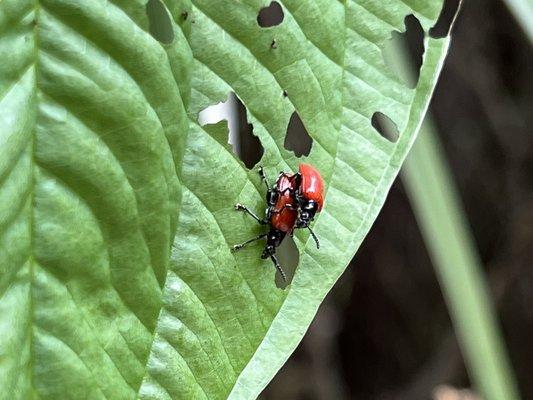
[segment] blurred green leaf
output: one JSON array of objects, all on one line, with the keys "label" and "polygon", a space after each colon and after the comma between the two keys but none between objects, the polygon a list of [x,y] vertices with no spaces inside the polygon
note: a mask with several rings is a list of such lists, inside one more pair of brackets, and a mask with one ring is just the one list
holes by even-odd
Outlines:
[{"label": "blurred green leaf", "polygon": [[166,277],[171,245],[177,223],[181,192],[178,176],[188,121],[180,93],[188,98],[188,45],[180,29],[174,24],[176,35],[174,42],[164,48],[147,33],[148,21],[143,1],[3,0],[0,6],[0,227],[0,399],[134,399],[142,380],[161,304],[162,287]]},{"label": "blurred green leaf", "polygon": [[533,0],[504,0],[504,2],[514,16],[528,38],[531,44],[533,44]]},{"label": "blurred green leaf", "polygon": [[[426,33],[433,26],[440,12],[442,1],[425,0],[347,1],[283,0],[284,21],[276,27],[262,28],[257,23],[258,11],[270,1],[195,0],[189,17],[192,23],[191,45],[195,60],[190,114],[191,124],[183,167],[184,200],[164,293],[164,304],[140,397],[144,399],[252,399],[256,397],[290,355],[303,336],[323,299],[352,258],[376,217],[420,126],[448,48],[449,38],[435,39],[426,36],[424,61],[417,87],[409,90],[385,64],[382,51],[393,31],[404,31],[404,17],[414,13]],[[265,150],[261,163],[272,178],[281,170],[296,170],[300,159],[283,147],[287,125],[294,110],[298,113],[314,142],[310,156],[304,159],[319,168],[327,183],[326,205],[313,226],[322,243],[318,251],[306,232],[297,232],[295,239],[300,251],[300,263],[291,285],[285,290],[276,288],[272,263],[260,259],[261,243],[233,255],[229,248],[265,230],[232,207],[238,201],[260,212],[264,207],[264,189],[256,170],[247,170],[220,138],[220,125],[210,129],[197,125],[197,114],[210,105],[226,100],[230,92],[235,92],[247,108],[248,119]],[[395,144],[382,136],[372,127],[371,118],[379,110],[394,121],[401,133]]]}]

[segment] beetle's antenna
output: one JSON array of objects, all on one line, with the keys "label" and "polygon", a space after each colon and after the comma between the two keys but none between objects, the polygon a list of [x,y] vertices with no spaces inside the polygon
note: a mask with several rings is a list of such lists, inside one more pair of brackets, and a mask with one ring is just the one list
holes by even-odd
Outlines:
[{"label": "beetle's antenna", "polygon": [[276,268],[279,272],[284,282],[287,282],[287,278],[286,275],[280,265],[276,257],[273,254],[270,256]]},{"label": "beetle's antenna", "polygon": [[320,247],[320,245],[318,237],[317,237],[313,231],[310,226],[307,226],[307,227],[309,230],[316,244],[318,250]]}]

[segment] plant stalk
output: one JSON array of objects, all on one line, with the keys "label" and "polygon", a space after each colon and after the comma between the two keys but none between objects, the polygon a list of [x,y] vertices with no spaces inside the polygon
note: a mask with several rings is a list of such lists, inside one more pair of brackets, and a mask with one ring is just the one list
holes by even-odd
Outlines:
[{"label": "plant stalk", "polygon": [[[437,275],[461,349],[467,369],[475,387],[485,400],[520,400],[518,386],[506,351],[504,342],[489,291],[488,283],[451,174],[438,139],[437,131],[428,114],[421,128],[418,138],[405,162],[401,172],[402,181],[405,185],[409,199]],[[394,67],[403,77],[412,75],[412,68],[407,57],[407,50],[399,43],[392,45]]]},{"label": "plant stalk", "polygon": [[418,138],[403,167],[402,176],[410,201],[439,280],[469,373],[477,390],[481,393],[484,400],[518,400],[520,397],[490,296],[487,281],[454,184],[431,121],[427,116]]}]

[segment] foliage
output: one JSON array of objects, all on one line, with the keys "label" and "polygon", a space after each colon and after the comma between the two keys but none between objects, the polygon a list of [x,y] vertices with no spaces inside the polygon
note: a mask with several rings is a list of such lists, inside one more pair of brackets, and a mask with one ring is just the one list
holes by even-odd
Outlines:
[{"label": "foliage", "polygon": [[178,176],[188,121],[179,91],[187,92],[186,73],[181,66],[183,59],[190,56],[178,40],[166,50],[146,32],[148,21],[143,6],[126,1],[122,5],[103,2],[3,0],[0,4],[0,71],[0,328],[0,399],[37,399],[134,398],[142,380],[161,304],[161,292],[166,277],[171,245],[177,224],[181,190]]},{"label": "foliage", "polygon": [[[315,1],[283,1],[284,19],[280,25],[266,29],[259,28],[256,20],[258,10],[269,2],[193,1],[191,43],[195,59],[190,129],[183,166],[185,191],[182,213],[165,290],[165,301],[149,366],[149,376],[141,390],[142,398],[255,398],[285,361],[301,339],[322,300],[353,256],[380,209],[390,186],[413,141],[424,114],[447,48],[448,40],[426,37],[424,62],[417,87],[409,90],[388,68],[383,61],[382,49],[394,30],[403,31],[405,15],[415,13],[427,33],[439,14],[441,2],[412,2],[412,9],[401,1],[375,2],[328,2],[322,7]],[[317,251],[306,232],[296,233],[296,242],[300,250],[300,263],[291,285],[284,291],[275,286],[273,265],[259,258],[260,245],[236,254],[230,253],[230,246],[258,234],[262,230],[246,216],[234,211],[233,204],[239,201],[259,211],[263,206],[264,189],[255,170],[248,171],[233,155],[218,134],[220,129],[204,129],[195,122],[197,113],[209,105],[225,100],[233,90],[247,107],[248,117],[265,150],[262,162],[270,176],[281,170],[295,170],[300,160],[283,148],[284,137],[291,114],[296,110],[314,141],[312,151],[306,161],[319,166],[328,183],[327,204],[313,227],[324,245]],[[388,141],[371,126],[371,117],[380,110],[394,120],[401,134],[396,144]]]},{"label": "foliage", "polygon": [[[135,398],[138,391],[143,399],[255,398],[298,344],[322,300],[355,253],[374,220],[420,126],[450,41],[426,36],[424,62],[416,88],[409,89],[384,63],[382,49],[393,31],[404,31],[404,17],[414,13],[426,33],[436,20],[443,2],[435,0],[283,1],[284,21],[271,29],[257,26],[257,12],[269,3],[262,1],[165,1],[175,36],[171,43],[159,43],[148,34],[169,33],[150,26],[144,1],[4,0],[0,3],[0,53],[9,61],[0,64],[0,155],[1,324],[2,330],[0,377],[3,399]],[[301,261],[290,286],[284,290],[275,287],[273,266],[259,259],[259,246],[233,255],[229,246],[255,235],[260,229],[232,208],[237,200],[259,210],[263,203],[263,190],[256,171],[249,171],[227,148],[217,127],[202,128],[195,122],[199,110],[225,99],[232,90],[248,108],[248,118],[265,149],[262,163],[270,174],[296,168],[300,160],[282,147],[290,115],[296,110],[314,142],[307,161],[319,167],[327,182],[327,205],[313,225],[324,246],[316,251],[306,232],[298,232],[296,238]],[[392,118],[401,133],[397,141],[392,143],[373,128],[370,120],[377,110]],[[177,225],[181,180],[184,198]],[[186,143],[187,121],[183,110],[189,105],[189,134]],[[189,43],[195,58],[191,65]],[[189,74],[193,70],[190,95]]]}]

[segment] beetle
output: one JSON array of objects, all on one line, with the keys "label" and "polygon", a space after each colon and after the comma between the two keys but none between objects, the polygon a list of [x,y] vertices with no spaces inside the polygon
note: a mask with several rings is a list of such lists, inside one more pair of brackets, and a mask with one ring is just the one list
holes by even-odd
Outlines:
[{"label": "beetle", "polygon": [[[322,210],[324,203],[324,182],[318,170],[311,165],[307,164],[300,164],[298,174],[296,174],[299,181],[296,186],[297,188],[294,195],[297,203],[297,207],[299,211],[296,223],[297,228],[310,228],[309,225],[314,218],[316,213],[320,212]],[[317,242],[317,247],[319,246],[318,241],[311,229],[310,231]]]},{"label": "beetle", "polygon": [[260,218],[247,207],[239,203],[235,205],[235,210],[244,211],[262,225],[269,225],[269,231],[240,244],[233,246],[233,251],[240,250],[248,244],[266,237],[266,244],[261,257],[263,259],[270,258],[285,282],[286,276],[276,257],[275,252],[287,234],[293,235],[294,228],[308,228],[319,249],[319,241],[309,225],[316,214],[321,211],[324,203],[324,184],[320,174],[315,168],[308,164],[300,164],[298,173],[292,174],[281,171],[275,184],[271,187],[261,166],[259,172],[261,179],[265,184],[267,188],[266,198],[267,206],[264,219]]}]

